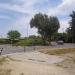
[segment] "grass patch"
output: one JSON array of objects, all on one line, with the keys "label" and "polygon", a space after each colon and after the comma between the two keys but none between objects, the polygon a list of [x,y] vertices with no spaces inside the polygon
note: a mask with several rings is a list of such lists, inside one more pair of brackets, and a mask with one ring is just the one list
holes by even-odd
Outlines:
[{"label": "grass patch", "polygon": [[50,55],[59,55],[69,53],[75,52],[75,48],[69,48],[67,49],[56,49],[50,50],[52,49],[44,50],[39,51]]}]

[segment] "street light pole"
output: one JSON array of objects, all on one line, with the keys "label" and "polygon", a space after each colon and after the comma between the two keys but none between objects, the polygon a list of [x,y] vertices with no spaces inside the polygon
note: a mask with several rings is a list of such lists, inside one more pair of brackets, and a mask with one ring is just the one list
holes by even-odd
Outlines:
[{"label": "street light pole", "polygon": [[[26,35],[27,39],[25,40],[28,40],[28,26],[27,24],[26,33],[27,37]],[[24,44],[24,53],[26,50],[26,46]]]}]

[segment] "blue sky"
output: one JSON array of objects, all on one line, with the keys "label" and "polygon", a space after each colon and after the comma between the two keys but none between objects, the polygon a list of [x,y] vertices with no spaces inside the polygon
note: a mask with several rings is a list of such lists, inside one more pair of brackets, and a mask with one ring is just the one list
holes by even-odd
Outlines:
[{"label": "blue sky", "polygon": [[68,23],[70,20],[69,14],[72,13],[72,10],[75,10],[75,0],[0,0],[0,36],[3,35],[1,36],[6,37],[7,32],[10,30],[18,30],[22,35],[23,36],[27,36],[27,31],[28,29],[28,34],[31,35],[35,35],[33,34],[37,35],[37,29],[31,29],[29,23],[31,19],[35,14],[40,12],[43,13],[44,13],[50,16],[57,16],[60,22],[61,28],[60,27],[59,32],[64,32],[65,30],[69,25]]}]

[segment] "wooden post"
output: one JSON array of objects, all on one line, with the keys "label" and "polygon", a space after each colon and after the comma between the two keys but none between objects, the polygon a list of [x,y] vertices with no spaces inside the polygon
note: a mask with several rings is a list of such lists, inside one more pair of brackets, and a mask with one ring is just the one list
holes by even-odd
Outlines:
[{"label": "wooden post", "polygon": [[26,47],[24,45],[24,53],[26,51]]}]

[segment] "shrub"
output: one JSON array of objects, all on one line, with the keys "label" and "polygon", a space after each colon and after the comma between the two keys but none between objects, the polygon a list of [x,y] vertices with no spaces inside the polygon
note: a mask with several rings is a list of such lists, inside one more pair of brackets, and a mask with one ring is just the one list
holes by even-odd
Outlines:
[{"label": "shrub", "polygon": [[40,38],[25,38],[27,39],[19,40],[20,41],[16,43],[16,45],[25,46],[29,46],[40,45],[44,45],[44,41]]}]

